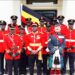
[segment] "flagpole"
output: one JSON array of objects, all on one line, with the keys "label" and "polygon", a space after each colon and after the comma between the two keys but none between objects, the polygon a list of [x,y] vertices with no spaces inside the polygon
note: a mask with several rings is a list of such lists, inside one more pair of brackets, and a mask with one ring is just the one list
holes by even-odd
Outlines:
[{"label": "flagpole", "polygon": [[22,8],[23,4],[21,2],[20,9],[20,20],[22,25],[22,20],[21,22],[22,18]]}]

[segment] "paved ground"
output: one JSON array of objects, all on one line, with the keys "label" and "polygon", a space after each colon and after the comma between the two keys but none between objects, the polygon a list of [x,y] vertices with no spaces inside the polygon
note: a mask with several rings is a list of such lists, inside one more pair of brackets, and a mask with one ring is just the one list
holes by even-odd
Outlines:
[{"label": "paved ground", "polygon": [[[36,73],[33,75],[38,75]],[[69,75],[69,73],[65,74],[68,75]],[[3,75],[7,75],[9,74],[5,74]],[[29,74],[30,73],[26,74],[29,75]],[[23,75],[23,74],[22,73],[22,75]],[[75,75],[75,74],[74,73],[74,75]]]},{"label": "paved ground", "polygon": [[[69,75],[69,69],[66,74],[67,75]],[[37,75],[35,71],[34,75]],[[29,75],[29,72],[26,74]],[[5,74],[3,75],[7,75],[9,74]],[[23,73],[22,75],[24,75]],[[13,73],[13,75],[14,75],[14,74]],[[75,75],[75,74],[74,73],[74,75]]]}]

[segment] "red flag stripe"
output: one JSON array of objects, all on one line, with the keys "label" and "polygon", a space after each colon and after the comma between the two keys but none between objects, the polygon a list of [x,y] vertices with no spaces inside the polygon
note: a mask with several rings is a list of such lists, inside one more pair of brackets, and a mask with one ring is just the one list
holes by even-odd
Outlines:
[{"label": "red flag stripe", "polygon": [[22,16],[21,17],[21,21],[25,24],[26,24],[26,18]]}]

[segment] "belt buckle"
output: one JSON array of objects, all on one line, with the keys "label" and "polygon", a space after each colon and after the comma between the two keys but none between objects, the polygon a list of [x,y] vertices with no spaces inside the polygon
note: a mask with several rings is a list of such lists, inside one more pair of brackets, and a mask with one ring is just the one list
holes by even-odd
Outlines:
[{"label": "belt buckle", "polygon": [[55,48],[58,48],[58,46],[55,46]]}]

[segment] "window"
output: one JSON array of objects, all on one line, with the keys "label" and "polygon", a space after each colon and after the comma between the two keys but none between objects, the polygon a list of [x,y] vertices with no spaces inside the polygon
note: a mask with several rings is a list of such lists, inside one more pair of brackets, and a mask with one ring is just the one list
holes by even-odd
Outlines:
[{"label": "window", "polygon": [[38,3],[45,2],[53,2],[55,4],[59,3],[58,2],[58,0],[26,0],[27,5],[28,4],[32,4],[33,2],[37,2],[35,3],[40,2]]},{"label": "window", "polygon": [[40,14],[45,17],[46,17],[51,20],[54,19],[52,18],[57,16],[57,10],[33,10],[36,12],[39,14]]}]

